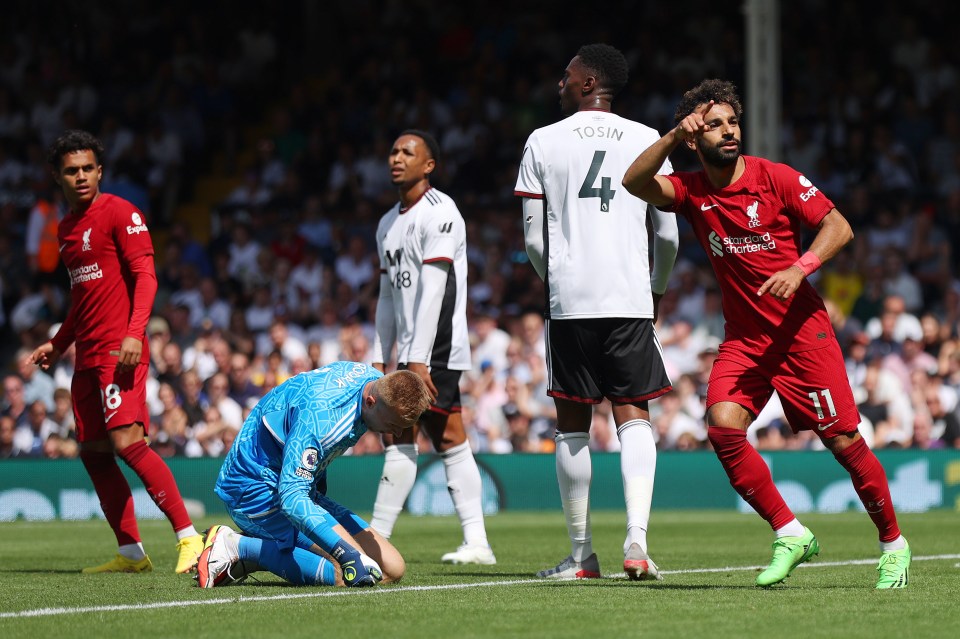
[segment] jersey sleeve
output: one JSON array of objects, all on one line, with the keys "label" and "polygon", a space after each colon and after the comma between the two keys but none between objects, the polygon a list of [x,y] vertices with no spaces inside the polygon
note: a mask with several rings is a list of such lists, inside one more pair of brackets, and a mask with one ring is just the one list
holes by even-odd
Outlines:
[{"label": "jersey sleeve", "polygon": [[543,182],[543,168],[537,159],[535,135],[530,135],[524,148],[514,193],[517,196],[538,199],[544,199]]},{"label": "jersey sleeve", "polygon": [[670,181],[673,186],[675,195],[673,204],[659,207],[661,210],[684,214],[689,196],[689,191],[685,180],[686,174],[680,173],[674,173],[663,176]]},{"label": "jersey sleeve", "polygon": [[311,410],[291,405],[284,418],[291,424],[284,446],[282,463],[278,481],[278,495],[281,509],[295,527],[327,552],[342,539],[333,529],[337,522],[333,515],[313,500],[312,493],[315,483],[325,477],[325,453],[319,438],[320,432],[314,425],[329,420],[336,420],[337,416],[329,411],[319,409]]},{"label": "jersey sleeve", "polygon": [[835,207],[834,203],[813,184],[808,178],[791,167],[783,164],[771,164],[769,174],[774,188],[779,195],[787,212],[811,227],[816,227],[827,214]]},{"label": "jersey sleeve", "polygon": [[420,228],[423,250],[423,263],[444,262],[453,263],[456,257],[457,248],[465,241],[465,224],[456,206],[452,204],[439,208]]},{"label": "jersey sleeve", "polygon": [[375,239],[380,273],[387,273],[388,265],[384,263],[384,249],[383,244],[385,233],[383,228],[384,224],[384,218],[381,218],[377,228]]},{"label": "jersey sleeve", "polygon": [[130,204],[121,201],[112,208],[113,220],[112,228],[113,236],[118,248],[118,253],[122,261],[129,262],[141,256],[154,254],[154,250],[151,237],[146,222],[145,216]]}]

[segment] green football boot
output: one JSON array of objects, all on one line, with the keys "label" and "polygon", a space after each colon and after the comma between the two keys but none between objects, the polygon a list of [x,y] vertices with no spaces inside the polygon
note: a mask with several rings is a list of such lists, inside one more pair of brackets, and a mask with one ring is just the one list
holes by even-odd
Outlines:
[{"label": "green football boot", "polygon": [[804,527],[805,535],[780,537],[772,544],[773,556],[770,565],[757,577],[756,586],[767,587],[780,582],[788,577],[796,566],[819,554],[820,548],[818,541],[810,530]]},{"label": "green football boot", "polygon": [[900,550],[883,552],[878,565],[878,580],[876,584],[876,589],[884,589],[903,588],[908,585],[909,570],[912,554],[908,543],[904,548]]}]

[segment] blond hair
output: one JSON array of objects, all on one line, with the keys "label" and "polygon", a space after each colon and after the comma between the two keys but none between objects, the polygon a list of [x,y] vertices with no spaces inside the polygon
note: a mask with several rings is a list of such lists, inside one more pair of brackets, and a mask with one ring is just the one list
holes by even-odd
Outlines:
[{"label": "blond hair", "polygon": [[428,409],[431,404],[431,397],[424,381],[416,374],[407,370],[399,370],[386,375],[375,381],[375,388],[378,396],[388,406],[395,410],[398,415],[412,426],[419,419],[420,415]]}]

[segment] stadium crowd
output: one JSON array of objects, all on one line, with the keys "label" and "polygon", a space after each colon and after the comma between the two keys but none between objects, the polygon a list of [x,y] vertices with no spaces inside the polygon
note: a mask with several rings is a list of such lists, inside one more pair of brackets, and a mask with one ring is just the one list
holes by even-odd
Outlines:
[{"label": "stadium crowd", "polygon": [[[369,362],[379,273],[374,237],[377,220],[397,199],[386,167],[390,142],[408,126],[433,132],[443,152],[433,183],[454,197],[467,222],[472,369],[463,379],[463,416],[476,452],[552,452],[554,404],[546,395],[541,282],[527,261],[513,189],[523,140],[535,128],[558,118],[555,69],[585,36],[562,29],[568,23],[597,24],[587,8],[573,18],[531,9],[505,16],[468,6],[430,10],[426,1],[374,3],[361,0],[325,8],[305,3],[281,12],[263,5],[237,13],[222,1],[138,8],[115,2],[49,16],[20,3],[0,31],[0,318],[3,369],[0,457],[73,457],[70,351],[49,376],[28,362],[30,353],[63,320],[69,288],[58,261],[55,227],[64,207],[45,162],[47,145],[65,128],[85,128],[104,140],[105,190],[140,205],[154,234],[159,291],[149,326],[151,445],[163,455],[223,456],[250,408],[265,392],[296,374],[339,359]],[[872,447],[960,448],[960,258],[951,246],[960,236],[960,58],[934,2],[918,0],[907,17],[892,0],[873,3],[871,20],[864,24],[856,1],[792,3],[783,19],[783,158],[835,201],[856,232],[854,244],[812,277],[828,304],[862,416],[861,431]],[[679,90],[706,76],[730,78],[744,91],[744,34],[741,14],[711,16],[705,2],[688,40],[657,38],[688,7],[628,2],[629,19],[608,20],[589,33],[624,50],[632,64],[630,81],[615,110],[663,131],[672,125]],[[704,256],[682,219],[680,255],[660,308],[657,329],[675,389],[650,405],[660,449],[692,450],[707,447],[703,418],[706,381],[724,329],[717,287]],[[804,449],[820,445],[811,432],[792,434],[775,397],[752,426],[749,437],[761,450]],[[198,178],[219,171],[236,178],[236,188],[210,208],[206,238],[191,237],[196,221],[182,218],[177,208],[194,197]],[[607,403],[595,410],[591,446],[612,451],[618,444]],[[367,434],[352,454],[382,451],[378,437]],[[680,150],[673,166],[688,169],[696,159]]]}]

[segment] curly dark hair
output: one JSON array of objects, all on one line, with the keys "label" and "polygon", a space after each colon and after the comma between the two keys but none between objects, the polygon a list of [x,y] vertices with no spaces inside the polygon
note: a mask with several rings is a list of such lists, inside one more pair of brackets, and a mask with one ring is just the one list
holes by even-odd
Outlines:
[{"label": "curly dark hair", "polygon": [[626,84],[629,76],[628,64],[623,54],[613,46],[601,43],[583,45],[577,53],[583,66],[595,75],[601,87],[615,96]]},{"label": "curly dark hair", "polygon": [[696,109],[698,105],[708,103],[711,99],[717,104],[726,104],[730,106],[739,120],[742,115],[742,106],[734,84],[730,81],[717,79],[708,79],[703,81],[698,85],[684,93],[681,100],[676,109],[674,118],[677,124]]},{"label": "curly dark hair", "polygon": [[81,130],[67,130],[55,140],[48,153],[48,163],[56,170],[60,169],[63,156],[72,152],[88,150],[93,151],[96,162],[100,166],[104,150],[103,144],[91,133]]}]

